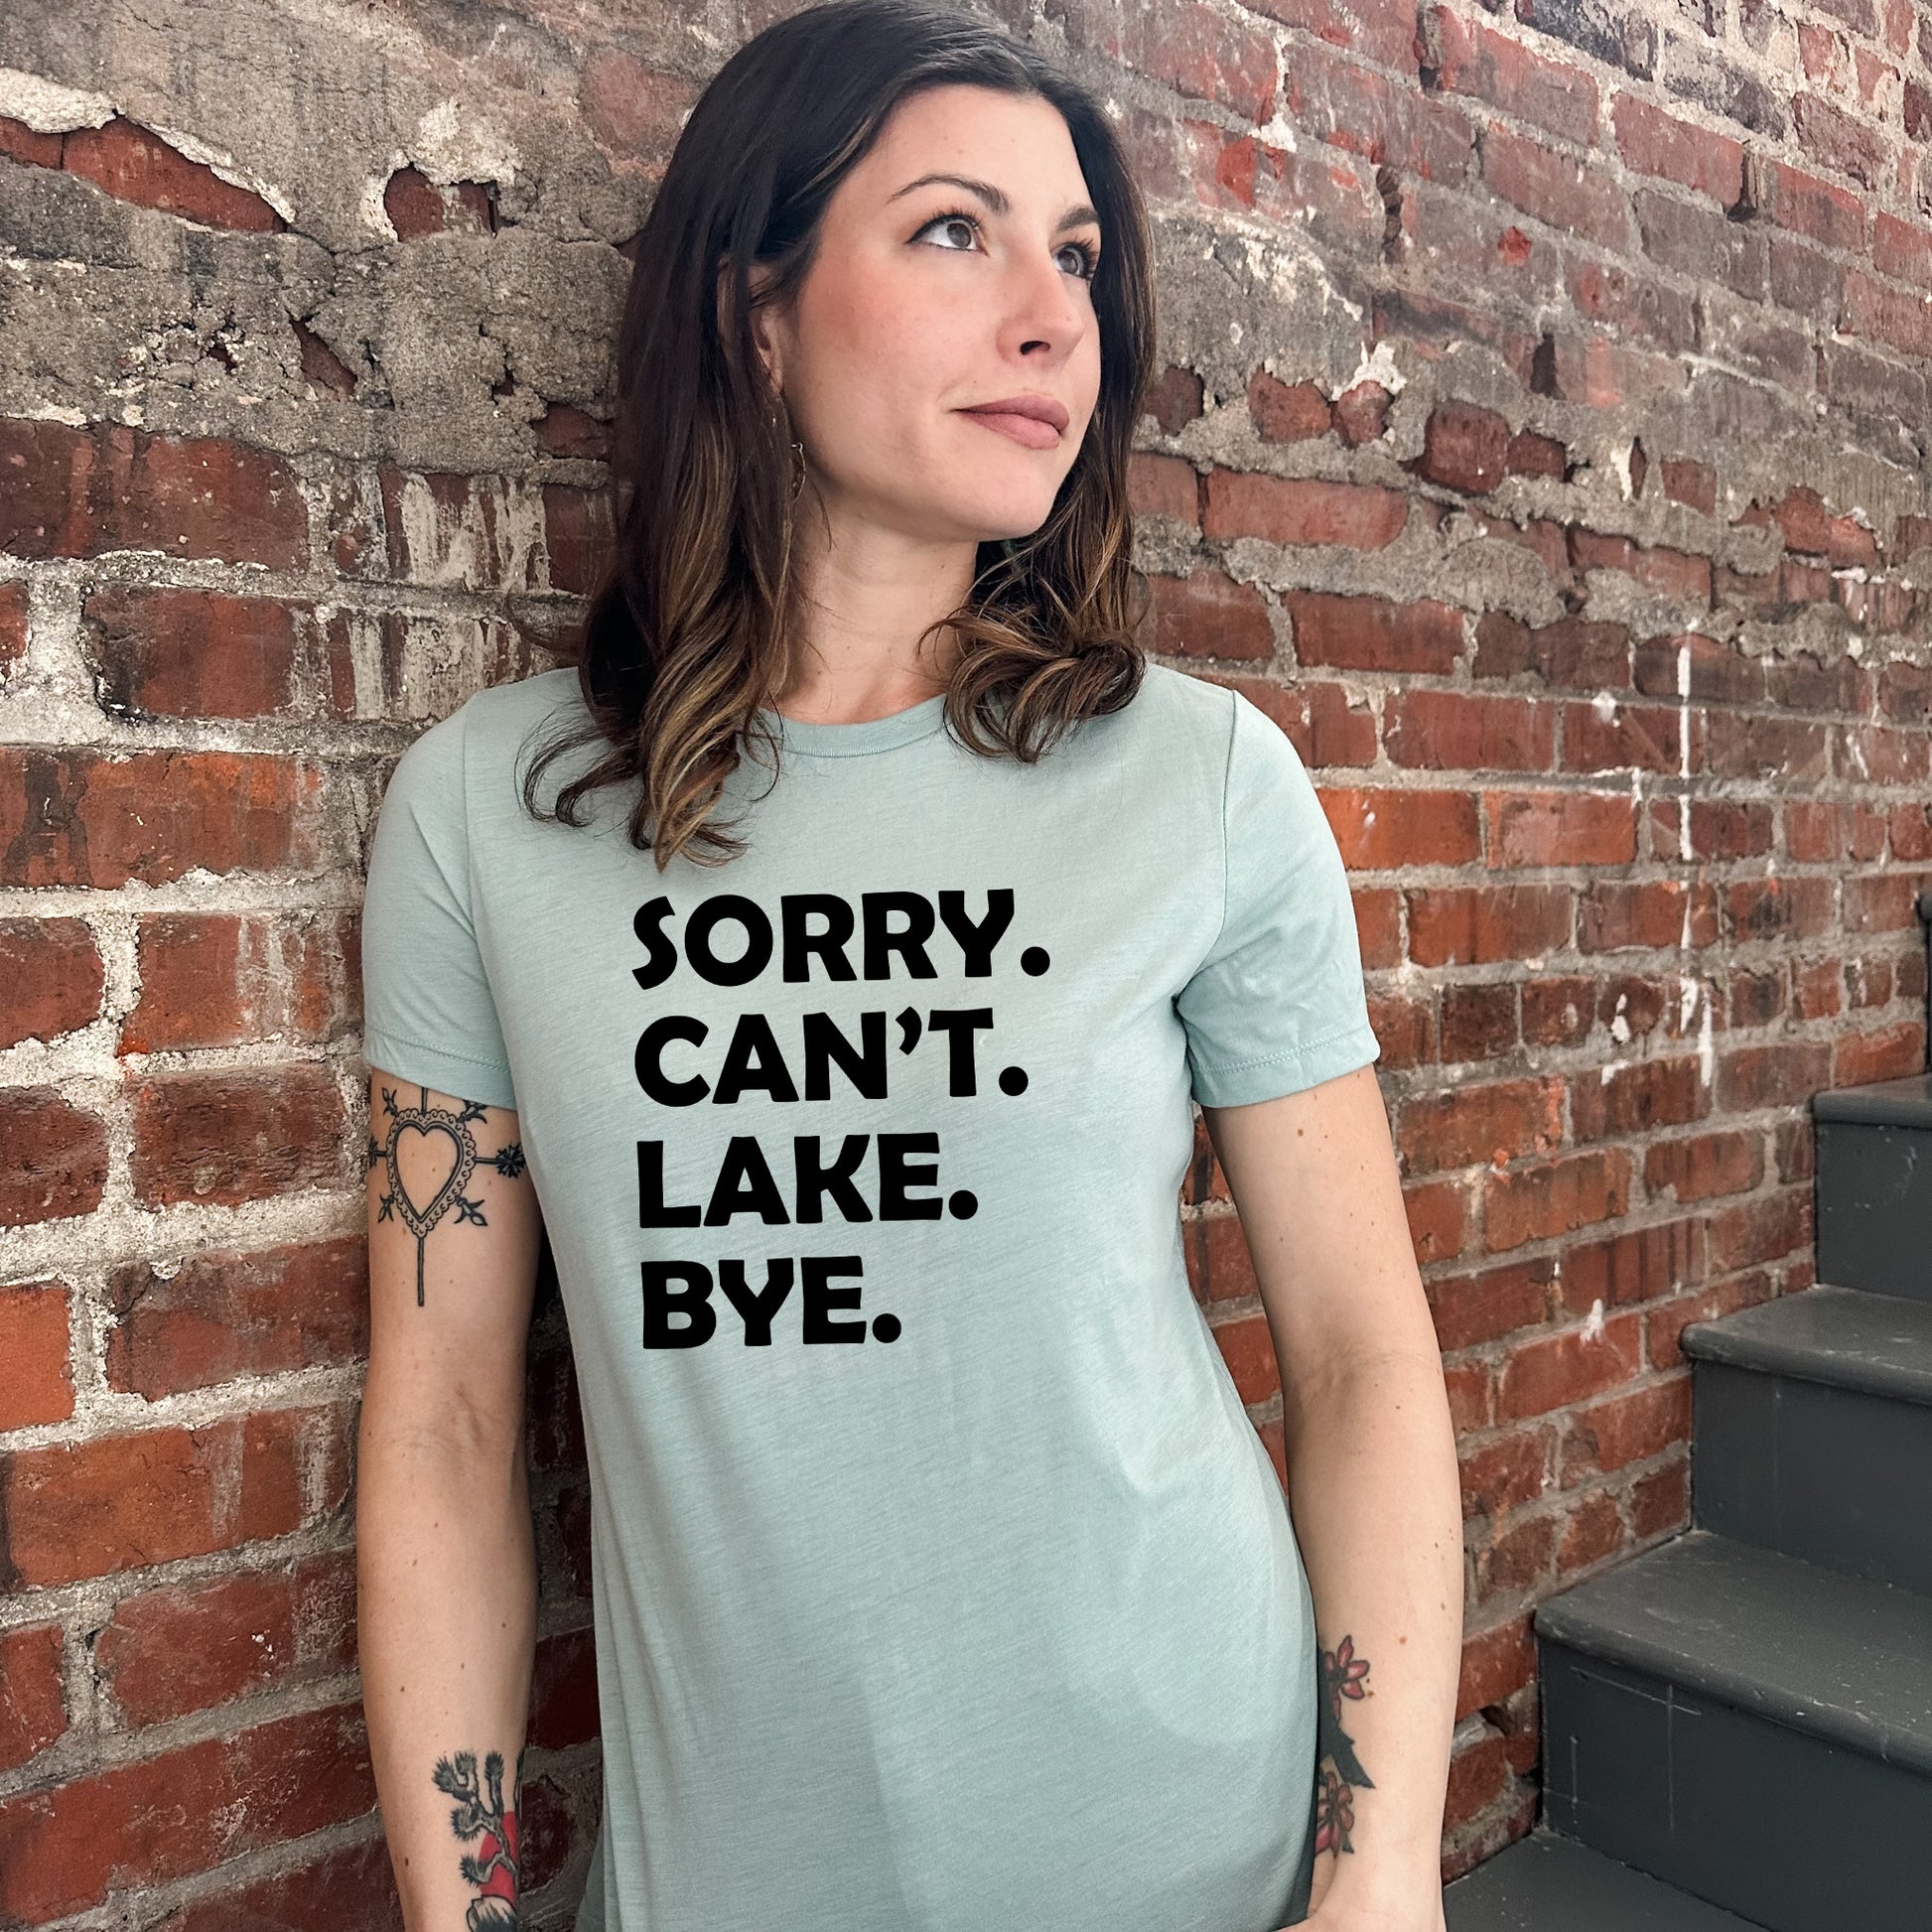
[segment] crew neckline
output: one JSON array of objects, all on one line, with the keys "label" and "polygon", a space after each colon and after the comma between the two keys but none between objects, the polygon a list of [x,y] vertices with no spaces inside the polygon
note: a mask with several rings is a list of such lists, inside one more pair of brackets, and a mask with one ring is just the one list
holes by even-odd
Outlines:
[{"label": "crew neckline", "polygon": [[944,727],[947,693],[941,692],[902,710],[873,720],[839,723],[794,720],[769,707],[760,708],[759,715],[780,740],[781,751],[820,757],[860,756],[893,749],[928,737]]}]

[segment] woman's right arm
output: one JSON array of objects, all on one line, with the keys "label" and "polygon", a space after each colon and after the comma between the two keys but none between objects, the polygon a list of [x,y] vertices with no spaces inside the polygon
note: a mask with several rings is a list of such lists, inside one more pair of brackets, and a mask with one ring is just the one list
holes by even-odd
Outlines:
[{"label": "woman's right arm", "polygon": [[518,1893],[517,1776],[528,1715],[536,1610],[534,1548],[523,1453],[523,1390],[541,1219],[512,1109],[475,1104],[371,1068],[367,1183],[371,1323],[368,1371],[360,1414],[356,1497],[359,1650],[365,1714],[380,1807],[408,1932],[515,1926]]}]

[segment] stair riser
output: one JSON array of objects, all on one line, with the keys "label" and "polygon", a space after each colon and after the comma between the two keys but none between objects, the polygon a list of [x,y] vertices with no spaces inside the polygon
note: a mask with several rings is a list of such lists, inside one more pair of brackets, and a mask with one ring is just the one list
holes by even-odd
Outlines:
[{"label": "stair riser", "polygon": [[1885,1396],[1864,1394],[1724,1363],[1697,1361],[1694,1372],[1693,1516],[1699,1527],[1856,1576],[1932,1593],[1932,1408]]},{"label": "stair riser", "polygon": [[1820,1120],[1815,1123],[1817,1271],[1819,1280],[1838,1286],[1932,1300],[1932,1132],[1907,1126]]},{"label": "stair riser", "polygon": [[1546,1818],[1551,1828],[1775,1932],[1926,1932],[1932,1897],[1932,1778],[1801,1733],[1699,1694],[1546,1640],[1540,1643]]}]

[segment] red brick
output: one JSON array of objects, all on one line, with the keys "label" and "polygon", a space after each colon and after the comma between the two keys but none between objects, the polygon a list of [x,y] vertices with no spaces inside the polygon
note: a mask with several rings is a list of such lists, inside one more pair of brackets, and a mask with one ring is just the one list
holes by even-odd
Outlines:
[{"label": "red brick", "polygon": [[1531,671],[1547,684],[1568,688],[1620,691],[1630,686],[1630,652],[1628,631],[1623,625],[1567,619],[1534,629],[1499,612],[1490,612],[1478,621],[1472,672],[1475,677],[1507,677]]},{"label": "red brick", "polygon": [[1425,427],[1425,450],[1414,466],[1423,479],[1466,493],[1481,494],[1494,489],[1506,474],[1510,435],[1506,421],[1495,412],[1462,402],[1450,401],[1434,408]]},{"label": "red brick", "polygon": [[1739,202],[1743,188],[1743,143],[1673,117],[1635,95],[1621,94],[1614,101],[1611,112],[1618,150],[1625,163],[1642,174],[1664,178],[1709,196],[1727,209]]},{"label": "red brick", "polygon": [[1630,1494],[1630,1515],[1633,1535],[1639,1542],[1687,1527],[1691,1494],[1688,1456],[1643,1477],[1633,1484]]},{"label": "red brick", "polygon": [[1622,1545],[1622,1526],[1614,1500],[1602,1490],[1582,1495],[1574,1503],[1557,1554],[1558,1581],[1564,1582],[1617,1552]]},{"label": "red brick", "polygon": [[[404,1932],[404,1921],[386,1842],[380,1833],[347,1846],[335,1846],[302,1863],[218,1891],[202,1890],[152,1925],[151,1932],[335,1932],[351,1925],[358,1932]],[[519,1845],[533,1848],[533,1834],[525,1829]]]},{"label": "red brick", "polygon": [[1458,1086],[1450,1093],[1413,1097],[1402,1105],[1397,1141],[1408,1173],[1420,1173],[1492,1162],[1500,1165],[1521,1156],[1550,1154],[1563,1140],[1562,1080],[1551,1077]]},{"label": "red brick", "polygon": [[1273,1346],[1270,1327],[1264,1314],[1255,1314],[1217,1323],[1212,1331],[1242,1402],[1251,1406],[1268,1401],[1280,1390],[1279,1359]]},{"label": "red brick", "polygon": [[1466,790],[1430,791],[1411,789],[1335,788],[1320,795],[1346,865],[1359,870],[1407,869],[1422,864],[1471,864],[1478,850],[1474,800]]},{"label": "red brick", "polygon": [[1170,365],[1149,387],[1143,399],[1143,413],[1153,418],[1167,435],[1176,435],[1188,422],[1198,419],[1203,412],[1204,390],[1201,377],[1194,370]]},{"label": "red brick", "polygon": [[[1709,1215],[1708,1238],[1713,1273],[1729,1273],[1763,1262],[1779,1261],[1808,1246],[1811,1238],[1811,1191],[1808,1185],[1755,1195],[1715,1208]],[[1911,1037],[1912,1059],[1918,1061],[1923,1035]]]},{"label": "red brick", "polygon": [[1865,231],[1863,205],[1849,191],[1780,161],[1769,162],[1763,178],[1764,210],[1778,226],[1810,236],[1830,247],[1858,252],[1863,248]]},{"label": "red brick", "polygon": [[1514,1055],[1519,1042],[1514,990],[1507,981],[1469,985],[1448,984],[1441,993],[1441,1058],[1445,1066]]},{"label": "red brick", "polygon": [[349,914],[328,913],[297,916],[181,913],[144,916],[138,927],[140,999],[120,1030],[122,1053],[235,1044],[279,1038],[322,1042],[352,1024],[360,1002],[354,920]]},{"label": "red brick", "polygon": [[1474,132],[1458,108],[1310,43],[1294,46],[1286,61],[1285,114],[1297,129],[1357,154],[1371,163],[1453,185],[1467,179],[1474,149]]},{"label": "red brick", "polygon": [[43,1086],[0,1090],[0,1227],[22,1225],[89,1213],[101,1200],[107,1173],[106,1129],[98,1117],[75,1108],[55,1087]]},{"label": "red brick", "polygon": [[1409,915],[1409,958],[1417,965],[1436,966],[1516,962],[1563,950],[1571,941],[1573,894],[1569,885],[1553,884],[1510,887],[1445,887],[1412,889],[1406,896]]},{"label": "red brick", "polygon": [[1464,1637],[1455,1712],[1457,1720],[1499,1704],[1534,1680],[1536,1658],[1528,1612],[1486,1631]]},{"label": "red brick", "polygon": [[1297,662],[1395,672],[1449,673],[1462,647],[1462,616],[1454,608],[1429,600],[1398,606],[1381,599],[1298,591],[1285,599],[1293,624]]},{"label": "red brick", "polygon": [[1449,1834],[1477,1818],[1502,1795],[1509,1781],[1509,1768],[1501,1734],[1490,1729],[1451,1756],[1445,1799],[1444,1830]]},{"label": "red brick", "polygon": [[540,564],[535,574],[543,580],[531,587],[585,595],[596,589],[614,547],[613,506],[610,488],[584,489],[558,483],[545,483],[541,493],[544,535]]},{"label": "red brick", "polygon": [[1566,1308],[1581,1314],[1596,1301],[1617,1307],[1657,1300],[1700,1282],[1706,1277],[1706,1225],[1701,1218],[1651,1224],[1567,1248],[1563,1259]]},{"label": "red brick", "polygon": [[43,1625],[0,1632],[0,1770],[12,1770],[57,1740],[68,1727],[62,1672],[63,1634],[59,1625]]},{"label": "red brick", "polygon": [[325,1679],[351,1668],[355,1657],[355,1574],[353,1551],[332,1551],[289,1561],[275,1568],[138,1593],[122,1600],[92,1646],[96,1676],[129,1727],[159,1723],[270,1688]]},{"label": "red brick", "polygon": [[32,1925],[98,1905],[117,1889],[168,1884],[260,1849],[291,1841],[367,1814],[376,1800],[359,1704],[351,1702],[303,1713],[0,1800],[0,1919]]},{"label": "red brick", "polygon": [[7,1365],[0,1379],[0,1431],[65,1420],[73,1413],[73,1393],[69,1361],[69,1295],[66,1285],[53,1281],[0,1287],[0,1361]]},{"label": "red brick", "polygon": [[1645,1136],[1660,1128],[1687,1124],[1708,1110],[1696,1057],[1647,1057],[1602,1070],[1609,1077],[1594,1077],[1587,1072],[1572,1083],[1572,1139],[1579,1145],[1607,1139]]},{"label": "red brick", "polygon": [[[98,591],[84,599],[82,644],[96,673],[100,702],[111,711],[194,717],[247,718],[273,715],[290,707],[298,655],[297,609],[272,599],[236,597],[208,591],[130,586]],[[312,623],[312,611],[300,614]]]},{"label": "red brick", "polygon": [[0,918],[0,1048],[31,1038],[50,1041],[89,1024],[98,1018],[103,987],[103,969],[91,930],[80,918]]},{"label": "red brick", "polygon": [[365,1244],[360,1236],[257,1252],[220,1252],[192,1255],[163,1279],[146,1260],[122,1264],[108,1274],[108,1300],[117,1319],[106,1339],[105,1370],[108,1386],[152,1399],[248,1376],[355,1362],[367,1351],[367,1281]]},{"label": "red brick", "polygon": [[1577,67],[1545,60],[1516,40],[1441,7],[1432,16],[1440,44],[1439,83],[1448,90],[1480,98],[1508,114],[1582,146],[1594,145],[1597,128],[1597,90],[1593,77]]},{"label": "red brick", "polygon": [[[1483,1172],[1484,1251],[1495,1253],[1620,1217],[1629,1208],[1630,1158],[1623,1149],[1578,1152],[1505,1173]],[[1499,1406],[1499,1416],[1524,1414],[1530,1411]],[[1504,1375],[1522,1380],[1514,1361]]]},{"label": "red brick", "polygon": [[50,1586],[230,1548],[256,1538],[285,1534],[311,1518],[304,1491],[312,1479],[329,1510],[345,1494],[348,1417],[345,1409],[272,1410],[193,1427],[168,1428],[11,1452],[0,1465],[0,1500],[4,1501],[4,1556],[18,1585]]},{"label": "red brick", "polygon": [[1499,1517],[1543,1494],[1553,1483],[1553,1437],[1546,1427],[1534,1427],[1513,1432],[1468,1452],[1460,1460],[1460,1481],[1464,1519],[1480,1516]]},{"label": "red brick", "polygon": [[398,239],[406,241],[441,232],[489,233],[496,224],[488,184],[472,181],[436,184],[412,165],[396,170],[384,184],[383,207]]},{"label": "red brick", "polygon": [[1643,584],[1667,595],[1708,604],[1711,596],[1711,560],[1661,546],[1641,546],[1619,536],[1604,535],[1575,526],[1569,531],[1572,558],[1579,570],[1606,569],[1624,572]]},{"label": "red brick", "polygon": [[1417,69],[1416,37],[1417,20],[1414,0],[1258,0],[1250,10],[1307,32],[1332,47],[1356,51],[1375,61],[1414,75]]},{"label": "red brick", "polygon": [[0,885],[117,887],[134,882],[169,884],[197,866],[212,873],[309,867],[317,859],[322,772],[313,765],[273,757],[245,757],[223,752],[106,754],[20,747],[0,749]]},{"label": "red brick", "polygon": [[30,595],[28,585],[22,582],[0,583],[0,673],[25,656],[29,642],[30,619]]},{"label": "red brick", "polygon": [[1799,145],[1825,166],[1850,177],[1870,191],[1879,188],[1883,183],[1885,150],[1880,137],[1817,94],[1799,92],[1793,102],[1793,118]]},{"label": "red brick", "polygon": [[1715,944],[1719,932],[1715,895],[1707,883],[1666,880],[1643,881],[1594,881],[1580,902],[1577,947],[1584,953],[1626,949],[1693,948]]},{"label": "red brick", "polygon": [[1709,514],[1715,513],[1717,481],[1716,474],[1709,466],[1692,460],[1665,458],[1660,466],[1665,494],[1674,500]]},{"label": "red brick", "polygon": [[297,1063],[277,1067],[152,1075],[132,1081],[134,1119],[131,1176],[137,1200],[155,1206],[191,1201],[222,1205],[342,1183],[346,1113],[333,1071],[321,1064]]},{"label": "red brick", "polygon": [[1279,61],[1272,37],[1203,8],[1172,8],[1151,0],[1056,0],[1054,15],[1065,23],[1069,41],[1090,47],[1144,78],[1170,85],[1185,96],[1214,101],[1254,122],[1268,121],[1274,110]]},{"label": "red brick", "polygon": [[1424,1266],[1461,1253],[1466,1245],[1467,1191],[1465,1183],[1455,1180],[1404,1187],[1405,1213],[1418,1263]]},{"label": "red brick", "polygon": [[1199,523],[1199,479],[1192,466],[1183,459],[1138,451],[1130,456],[1128,477],[1130,504],[1136,516],[1165,516],[1197,527]]},{"label": "red brick", "polygon": [[1788,1041],[1736,1048],[1719,1055],[1716,1079],[1716,1101],[1721,1112],[1740,1112],[1768,1106],[1793,1106],[1805,1104],[1811,1092],[1830,1086],[1830,1041]]},{"label": "red brick", "polygon": [[1526,430],[1511,434],[1505,452],[1505,465],[1509,474],[1544,478],[1561,482],[1568,476],[1569,454],[1566,446],[1556,439]]},{"label": "red brick", "polygon": [[1537,142],[1497,127],[1486,133],[1482,147],[1482,174],[1489,186],[1507,202],[1556,228],[1611,249],[1626,250],[1631,244],[1630,216],[1621,192],[1594,165],[1549,149]]},{"label": "red brick", "polygon": [[1540,1326],[1550,1317],[1552,1299],[1549,1263],[1518,1263],[1470,1274],[1436,1278],[1425,1286],[1440,1348],[1447,1352],[1473,1347],[1530,1326]]},{"label": "red brick", "polygon": [[1306,380],[1289,386],[1264,370],[1256,370],[1250,381],[1246,398],[1257,433],[1264,441],[1287,443],[1325,436],[1331,426],[1330,405],[1317,386]]},{"label": "red brick", "polygon": [[99,127],[75,127],[64,136],[61,164],[67,172],[88,179],[117,199],[182,216],[205,226],[251,231],[281,231],[288,224],[259,194],[220,179],[206,164],[192,160],[145,127],[117,115]]},{"label": "red brick", "polygon": [[1393,397],[1380,383],[1370,380],[1357,383],[1337,397],[1333,406],[1334,423],[1344,442],[1355,448],[1379,440],[1386,431],[1386,416]]},{"label": "red brick", "polygon": [[1619,1393],[1576,1412],[1571,1418],[1562,1452],[1563,1480],[1567,1485],[1591,1475],[1609,1473],[1690,1440],[1692,1407],[1691,1373],[1683,1369],[1658,1384]]},{"label": "red brick", "polygon": [[1875,534],[1849,515],[1832,515],[1817,490],[1801,484],[1790,487],[1773,512],[1787,545],[1792,551],[1825,557],[1835,567],[1863,566],[1875,567],[1878,561]]},{"label": "red brick", "polygon": [[1644,1187],[1651,1194],[1669,1194],[1680,1201],[1699,1201],[1723,1194],[1748,1194],[1764,1177],[1764,1141],[1760,1135],[1725,1130],[1712,1134],[1687,1134],[1678,1140],[1655,1140],[1644,1151]]},{"label": "red brick", "polygon": [[281,457],[220,439],[172,439],[113,423],[76,429],[49,420],[0,419],[0,549],[31,560],[58,557],[91,558],[122,550],[158,550],[172,556],[257,563],[276,570],[304,568],[308,560],[308,515],[294,472]]},{"label": "red brick", "polygon": [[1633,1311],[1610,1317],[1593,1337],[1579,1328],[1517,1345],[1503,1367],[1497,1393],[1498,1421],[1511,1421],[1548,1414],[1630,1382],[1641,1370],[1642,1317]]},{"label": "red brick", "polygon": [[1543,791],[1490,791],[1482,794],[1490,867],[1607,865],[1631,863],[1636,857],[1636,812],[1633,800],[1623,793],[1547,790]]},{"label": "red brick", "polygon": [[56,169],[60,167],[64,136],[59,132],[41,132],[16,119],[0,115],[0,153],[25,164]]},{"label": "red brick", "polygon": [[1219,571],[1203,566],[1183,579],[1155,574],[1149,578],[1153,601],[1155,648],[1160,652],[1216,658],[1266,659],[1274,654],[1275,645],[1266,603],[1252,586],[1235,583]]},{"label": "red brick", "polygon": [[1932,232],[1921,225],[1909,223],[1882,209],[1875,215],[1872,250],[1872,266],[1881,274],[1932,289]]},{"label": "red brick", "polygon": [[1309,479],[1285,480],[1265,475],[1216,469],[1208,473],[1203,528],[1208,537],[1223,541],[1249,536],[1282,545],[1336,544],[1364,550],[1383,548],[1401,534],[1408,517],[1408,500],[1402,493],[1385,488]]},{"label": "red brick", "polygon": [[1520,697],[1497,697],[1447,690],[1410,688],[1391,692],[1385,703],[1383,739],[1392,762],[1440,770],[1551,770],[1554,764],[1555,717],[1551,707]]},{"label": "red brick", "polygon": [[1693,1321],[1715,1319],[1767,1300],[1770,1294],[1769,1278],[1758,1272],[1697,1295],[1675,1300],[1651,1311],[1647,1317],[1646,1345],[1654,1368],[1673,1367],[1683,1360],[1680,1337],[1683,1329]]},{"label": "red brick", "polygon": [[1340,683],[1302,680],[1288,687],[1263,677],[1202,669],[1192,674],[1243,693],[1288,735],[1309,767],[1373,765],[1377,758],[1374,719],[1365,702],[1352,698]]},{"label": "red brick", "polygon": [[1479,1543],[1473,1552],[1473,1600],[1482,1605],[1497,1597],[1541,1593],[1553,1571],[1557,1534],[1556,1520],[1547,1514],[1517,1521],[1506,1528],[1490,1530],[1486,1547]]},{"label": "red brick", "polygon": [[1611,703],[1605,705],[1571,703],[1563,705],[1563,767],[1569,771],[1590,773],[1618,770],[1648,770],[1688,775],[1701,769],[1703,746],[1702,716],[1681,706]]}]

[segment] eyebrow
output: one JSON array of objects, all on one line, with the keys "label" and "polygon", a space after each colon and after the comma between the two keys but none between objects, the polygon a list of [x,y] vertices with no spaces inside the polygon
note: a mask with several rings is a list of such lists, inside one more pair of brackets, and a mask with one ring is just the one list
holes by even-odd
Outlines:
[{"label": "eyebrow", "polygon": [[[1011,212],[1011,203],[1006,194],[995,185],[974,179],[945,173],[936,173],[923,176],[902,186],[888,200],[897,200],[920,188],[933,185],[951,185],[967,191],[979,199],[998,216]],[[1079,204],[1068,208],[1059,221],[1059,231],[1085,223],[1100,226],[1100,216],[1089,204]]]}]

